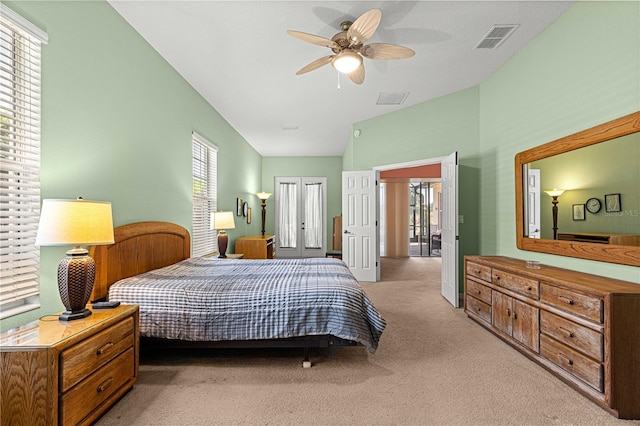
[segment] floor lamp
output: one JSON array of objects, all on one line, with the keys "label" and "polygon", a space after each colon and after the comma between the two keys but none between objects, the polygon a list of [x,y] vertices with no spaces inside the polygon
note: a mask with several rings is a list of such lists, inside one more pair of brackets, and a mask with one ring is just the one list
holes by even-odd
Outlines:
[{"label": "floor lamp", "polygon": [[36,240],[36,246],[59,246],[74,245],[74,248],[66,252],[67,256],[59,263],[57,276],[60,295],[66,311],[59,316],[60,320],[68,321],[88,317],[92,312],[86,306],[90,298],[93,288],[96,270],[94,261],[88,254],[88,250],[79,245],[97,245],[114,244],[114,238],[111,203],[105,202],[88,201],[81,198],[75,200],[69,200],[49,199],[43,200]]},{"label": "floor lamp", "polygon": [[556,240],[557,238],[557,231],[558,209],[557,205],[559,201],[558,202],[558,197],[563,194],[565,190],[561,189],[544,190],[547,194],[552,197],[552,201],[553,207],[552,206],[553,229],[553,239]]},{"label": "floor lamp", "polygon": [[211,229],[215,229],[219,231],[218,236],[218,244],[219,258],[226,258],[226,252],[228,245],[228,236],[225,230],[228,229],[235,229],[235,224],[233,214],[233,212],[229,211],[221,211],[219,212],[215,212],[213,216],[211,225]]},{"label": "floor lamp", "polygon": [[266,201],[271,195],[271,193],[265,192],[260,192],[256,194],[260,199],[261,200],[262,214],[262,226],[261,231],[263,236],[265,235],[265,231],[266,209]]}]

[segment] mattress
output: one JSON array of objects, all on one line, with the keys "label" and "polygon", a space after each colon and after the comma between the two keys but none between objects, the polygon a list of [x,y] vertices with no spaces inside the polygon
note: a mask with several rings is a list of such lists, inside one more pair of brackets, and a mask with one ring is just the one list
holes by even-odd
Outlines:
[{"label": "mattress", "polygon": [[342,260],[331,258],[249,260],[240,259],[190,258],[169,266],[119,281],[110,287],[109,300],[140,305],[140,334],[144,337],[193,341],[214,341],[280,339],[305,336],[330,335],[360,343],[371,353],[375,352],[386,323]]}]

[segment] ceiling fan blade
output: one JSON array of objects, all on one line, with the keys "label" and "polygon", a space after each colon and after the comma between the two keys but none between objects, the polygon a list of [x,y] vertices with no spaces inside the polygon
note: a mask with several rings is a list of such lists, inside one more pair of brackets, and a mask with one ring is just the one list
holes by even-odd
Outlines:
[{"label": "ceiling fan blade", "polygon": [[364,64],[360,64],[360,66],[355,70],[348,74],[347,74],[350,79],[356,84],[362,84],[364,80],[365,76],[365,73]]},{"label": "ceiling fan blade", "polygon": [[311,34],[306,33],[298,31],[291,30],[287,30],[287,33],[294,37],[299,39],[303,41],[318,45],[331,48],[336,48],[339,46],[335,42],[329,39]]},{"label": "ceiling fan blade", "polygon": [[363,46],[360,51],[363,56],[370,59],[379,60],[404,59],[414,56],[415,52],[409,48],[397,45],[384,43],[371,43],[371,44]]},{"label": "ceiling fan blade", "polygon": [[331,62],[332,58],[336,55],[328,55],[330,56],[323,57],[316,60],[307,65],[299,70],[296,74],[296,75],[300,75],[316,69],[321,67]]},{"label": "ceiling fan blade", "polygon": [[355,20],[348,30],[347,37],[352,45],[362,43],[369,39],[375,32],[381,20],[382,13],[380,9],[371,9],[363,14]]}]

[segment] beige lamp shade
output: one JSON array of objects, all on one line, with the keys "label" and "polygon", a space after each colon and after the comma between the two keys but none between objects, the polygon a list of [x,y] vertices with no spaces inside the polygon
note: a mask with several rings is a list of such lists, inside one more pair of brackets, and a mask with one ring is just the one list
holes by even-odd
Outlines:
[{"label": "beige lamp shade", "polygon": [[36,241],[36,246],[59,246],[84,244],[91,245],[102,245],[114,243],[113,225],[111,203],[83,200],[45,199],[43,201]]},{"label": "beige lamp shade", "polygon": [[235,227],[233,212],[229,211],[221,211],[219,212],[215,212],[212,218],[211,229],[221,230],[230,229],[234,229]]},{"label": "beige lamp shade", "polygon": [[555,188],[551,190],[544,190],[545,193],[552,197],[558,197],[564,193],[566,191],[563,189],[555,189]]},{"label": "beige lamp shade", "polygon": [[256,195],[262,200],[267,200],[272,194],[268,192],[258,192]]}]

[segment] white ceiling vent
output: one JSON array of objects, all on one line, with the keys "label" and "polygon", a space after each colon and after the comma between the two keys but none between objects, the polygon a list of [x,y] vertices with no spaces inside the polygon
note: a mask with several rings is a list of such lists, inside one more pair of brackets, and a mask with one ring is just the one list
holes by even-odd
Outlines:
[{"label": "white ceiling vent", "polygon": [[476,46],[475,49],[494,49],[500,46],[500,44],[510,36],[519,26],[518,24],[511,24],[509,25],[494,25],[489,31]]},{"label": "white ceiling vent", "polygon": [[400,93],[379,93],[379,96],[376,105],[402,105],[408,96],[409,92],[402,92]]}]

